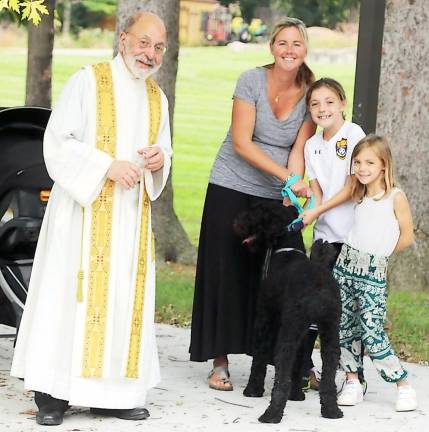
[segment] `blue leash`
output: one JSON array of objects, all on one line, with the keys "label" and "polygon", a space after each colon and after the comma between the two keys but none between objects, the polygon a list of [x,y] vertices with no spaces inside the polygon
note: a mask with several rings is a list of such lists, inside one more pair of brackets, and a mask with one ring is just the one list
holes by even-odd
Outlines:
[{"label": "blue leash", "polygon": [[[291,202],[293,206],[297,209],[299,214],[304,212],[304,208],[300,204],[294,192],[292,191],[291,186],[299,180],[300,180],[300,176],[296,175],[293,175],[286,181],[281,191],[282,198],[288,198]],[[304,226],[304,224],[301,217],[298,217],[291,222],[287,227],[287,231],[297,231],[301,230]],[[315,205],[314,197],[313,194],[310,198],[310,201],[306,209],[312,209]]]}]

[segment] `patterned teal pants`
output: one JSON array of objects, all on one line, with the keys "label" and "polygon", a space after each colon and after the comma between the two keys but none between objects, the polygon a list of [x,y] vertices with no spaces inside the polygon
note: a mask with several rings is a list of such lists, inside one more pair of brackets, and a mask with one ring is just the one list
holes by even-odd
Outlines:
[{"label": "patterned teal pants", "polygon": [[352,248],[344,243],[332,273],[340,286],[342,309],[340,325],[340,339],[341,357],[340,362],[343,369],[347,372],[355,373],[362,368],[361,347],[363,343],[374,365],[384,380],[388,382],[396,382],[407,377],[407,372],[401,365],[391,346],[388,338],[384,330],[384,325],[386,317],[386,305],[387,295],[386,276],[388,257],[371,255]]}]

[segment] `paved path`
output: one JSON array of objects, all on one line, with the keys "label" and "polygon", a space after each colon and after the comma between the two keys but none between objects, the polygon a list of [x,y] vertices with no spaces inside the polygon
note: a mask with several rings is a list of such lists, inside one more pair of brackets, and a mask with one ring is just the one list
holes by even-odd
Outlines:
[{"label": "paved path", "polygon": [[[135,422],[95,417],[86,408],[73,408],[67,413],[61,426],[55,427],[43,427],[36,424],[34,418],[34,407],[31,393],[24,391],[22,381],[8,376],[12,355],[12,339],[0,339],[0,432],[46,432],[80,431],[85,432],[124,432],[140,430],[144,432],[245,432],[288,432],[422,432],[428,430],[429,412],[429,367],[406,363],[410,373],[410,379],[418,393],[419,409],[408,413],[395,413],[394,408],[396,393],[395,387],[381,380],[370,363],[366,364],[366,375],[369,382],[369,390],[363,403],[355,407],[343,408],[345,418],[337,420],[324,419],[320,415],[320,406],[317,392],[310,391],[305,402],[288,402],[286,415],[279,425],[267,425],[258,423],[257,418],[266,408],[270,393],[259,399],[246,398],[241,394],[249,374],[250,358],[244,355],[231,356],[231,371],[235,388],[234,392],[220,392],[208,389],[205,380],[209,367],[208,363],[189,363],[188,356],[189,330],[181,329],[166,325],[157,325],[157,332],[163,380],[157,387],[149,392],[147,407],[152,415],[148,420]],[[267,386],[271,387],[273,372],[269,369]],[[0,334],[5,332],[5,327],[0,326]],[[317,355],[314,361],[321,363]],[[338,383],[342,380],[339,374]]]}]

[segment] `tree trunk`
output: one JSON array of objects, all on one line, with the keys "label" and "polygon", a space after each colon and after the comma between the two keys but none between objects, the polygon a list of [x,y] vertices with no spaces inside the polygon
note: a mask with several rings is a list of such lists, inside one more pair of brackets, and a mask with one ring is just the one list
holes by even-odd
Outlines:
[{"label": "tree trunk", "polygon": [[[168,49],[164,57],[163,65],[155,77],[168,98],[171,131],[173,135],[173,119],[175,99],[175,90],[178,60],[179,41],[178,43],[180,0],[119,0],[117,16],[117,31],[116,40],[126,19],[132,14],[139,10],[143,10],[155,13],[163,19],[167,30],[167,41]],[[195,263],[196,257],[196,249],[190,242],[174,211],[173,204],[173,191],[170,174],[166,187],[161,196],[153,204],[153,220],[156,243],[157,258],[163,261],[171,261],[185,263]],[[117,52],[117,42],[114,48]]]},{"label": "tree trunk", "polygon": [[51,104],[52,59],[52,55],[54,40],[54,18],[55,0],[46,0],[44,4],[48,7],[49,15],[43,15],[39,25],[35,26],[31,23],[28,24],[28,56],[27,67],[26,90],[26,99],[25,104],[29,106],[40,106],[50,108]]},{"label": "tree trunk", "polygon": [[350,9],[348,15],[348,22],[353,23],[357,23],[359,19],[359,1],[357,1],[350,6]]},{"label": "tree trunk", "polygon": [[72,4],[72,0],[63,0],[63,7],[64,7],[63,11],[63,15],[62,32],[65,35],[70,35],[71,20]]},{"label": "tree trunk", "polygon": [[429,116],[429,89],[427,83],[429,72],[429,12],[426,0],[388,0],[386,4],[385,25],[383,44],[377,124],[377,132],[386,136],[390,140],[396,167],[395,173],[400,186],[405,191],[410,202],[413,214],[417,248],[411,248],[397,257],[393,257],[390,268],[389,279],[392,289],[428,290],[429,248],[429,200],[429,178],[427,170],[429,163],[429,154],[428,150],[429,136],[428,122]]}]

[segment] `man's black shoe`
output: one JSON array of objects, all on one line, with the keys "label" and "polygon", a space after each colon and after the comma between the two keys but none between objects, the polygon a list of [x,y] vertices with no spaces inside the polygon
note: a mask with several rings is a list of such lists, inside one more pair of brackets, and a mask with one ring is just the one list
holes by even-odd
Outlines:
[{"label": "man's black shoe", "polygon": [[53,426],[62,424],[63,420],[64,412],[69,408],[68,401],[57,399],[48,394],[39,392],[35,392],[35,397],[34,395],[35,402],[39,410],[36,416],[36,422],[41,425],[49,425]]},{"label": "man's black shoe", "polygon": [[149,412],[146,408],[142,408],[138,407],[139,408],[127,409],[114,409],[94,408],[90,408],[90,412],[95,415],[98,415],[115,417],[126,420],[142,420],[146,419],[150,416]]},{"label": "man's black shoe", "polygon": [[42,413],[44,412],[39,411],[36,416],[36,422],[40,425],[54,426],[62,424],[63,420],[63,417],[64,413],[59,411],[47,413]]}]

